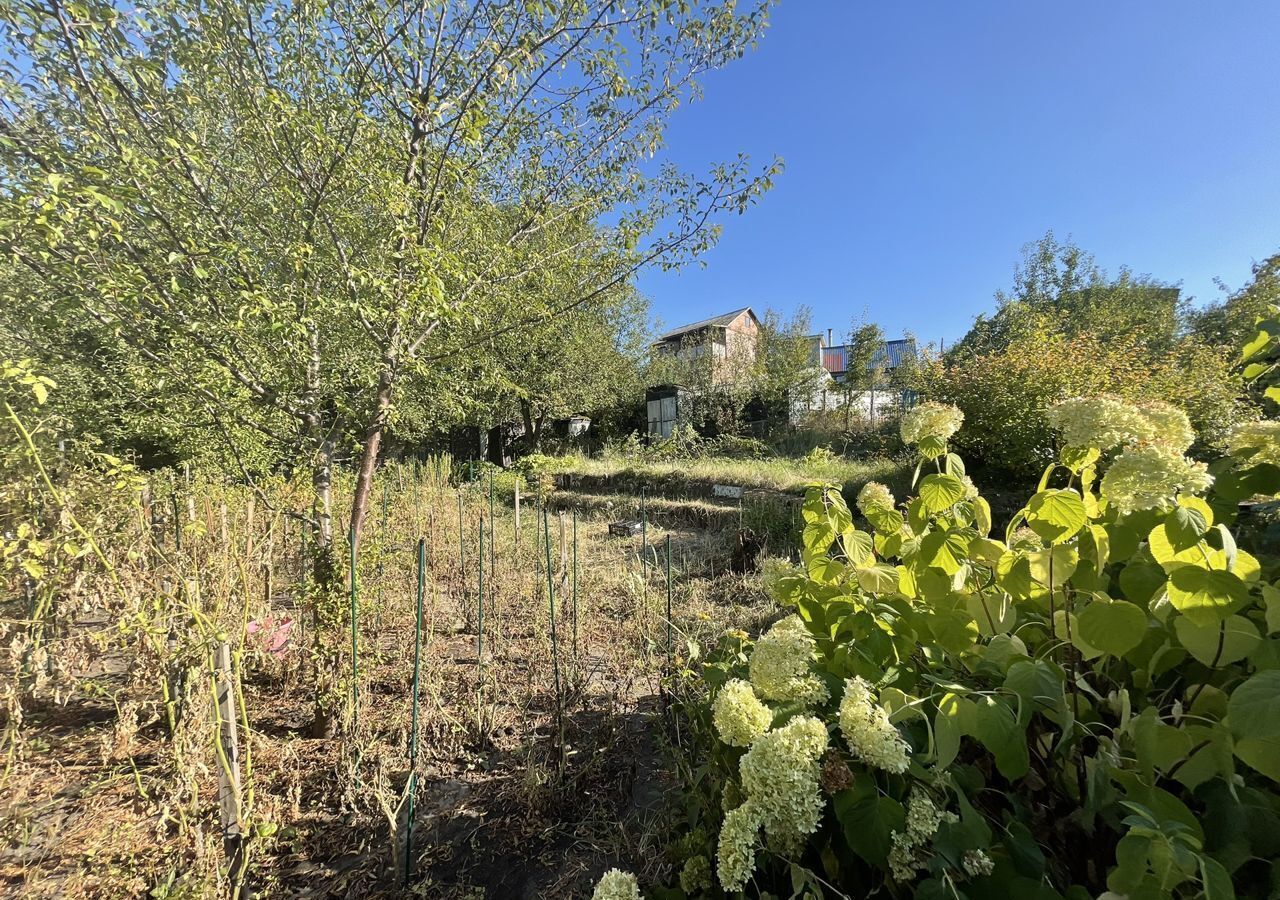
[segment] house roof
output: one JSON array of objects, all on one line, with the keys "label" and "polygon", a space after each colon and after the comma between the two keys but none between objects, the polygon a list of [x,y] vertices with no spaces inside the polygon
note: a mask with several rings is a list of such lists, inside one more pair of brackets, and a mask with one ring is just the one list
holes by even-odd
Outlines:
[{"label": "house roof", "polygon": [[884,347],[878,350],[871,360],[871,367],[896,368],[905,361],[912,359],[917,355],[916,345],[914,339],[902,339],[886,341]]},{"label": "house roof", "polygon": [[[917,348],[914,339],[909,339],[887,341],[876,350],[868,364],[868,369],[895,369],[904,362],[916,358]],[[838,345],[836,346],[823,348],[823,365],[830,373],[843,373],[848,367],[848,345]]]},{"label": "house roof", "polygon": [[726,327],[744,313],[749,313],[754,319],[755,315],[749,306],[712,317],[708,319],[678,327],[663,334],[657,338],[656,343],[661,343],[710,327]]}]

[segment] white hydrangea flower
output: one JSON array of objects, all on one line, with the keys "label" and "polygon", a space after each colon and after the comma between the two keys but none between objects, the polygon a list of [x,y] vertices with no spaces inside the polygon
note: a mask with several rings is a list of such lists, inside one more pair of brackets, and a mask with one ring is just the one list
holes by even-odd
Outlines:
[{"label": "white hydrangea flower", "polygon": [[1208,489],[1214,481],[1204,464],[1190,460],[1172,448],[1153,445],[1126,448],[1111,464],[1101,482],[1101,491],[1106,500],[1122,512],[1157,508],[1168,509],[1178,494],[1198,494]]},{"label": "white hydrangea flower", "polygon": [[901,437],[906,444],[917,444],[927,438],[936,438],[947,442],[961,427],[964,417],[962,411],[953,405],[934,402],[925,402],[914,407],[903,415],[900,427]]},{"label": "white hydrangea flower", "polygon": [[759,696],[772,701],[797,701],[807,704],[824,702],[828,696],[826,685],[810,670],[815,642],[798,616],[793,615],[776,623],[758,641],[749,661],[749,676],[752,685]]},{"label": "white hydrangea flower", "polygon": [[759,814],[750,800],[727,812],[721,827],[717,850],[717,875],[723,889],[728,892],[740,891],[754,870],[756,841],[760,823]]},{"label": "white hydrangea flower", "polygon": [[603,875],[597,884],[591,900],[641,900],[638,883],[634,875],[627,873],[615,868],[608,871]]},{"label": "white hydrangea flower", "polygon": [[679,878],[681,889],[688,895],[692,896],[708,890],[712,887],[710,860],[702,854],[688,858],[682,869]]},{"label": "white hydrangea flower", "polygon": [[1141,415],[1146,419],[1150,429],[1151,436],[1149,440],[1183,453],[1196,441],[1196,434],[1186,413],[1177,407],[1162,401],[1145,401],[1138,406]]},{"label": "white hydrangea flower", "polygon": [[828,744],[826,728],[820,720],[811,716],[798,716],[785,725],[759,737],[740,761],[740,776],[750,805],[758,812],[760,823],[771,844],[786,852],[797,852],[803,844],[804,838],[817,830],[824,803],[820,791],[818,761]]},{"label": "white hydrangea flower", "polygon": [[1071,398],[1056,404],[1047,411],[1047,418],[1051,426],[1062,433],[1064,443],[1069,447],[1078,449],[1093,448],[1104,451],[1126,444],[1150,440],[1152,433],[1151,424],[1138,408],[1120,399],[1109,396]]},{"label": "white hydrangea flower", "polygon": [[940,811],[928,795],[917,789],[913,789],[908,800],[905,831],[893,833],[891,839],[892,844],[888,859],[893,880],[906,883],[915,877],[915,873],[925,867],[926,861],[922,849],[929,843],[942,821],[955,822],[959,819],[954,813]]},{"label": "white hydrangea flower", "polygon": [[1252,464],[1269,463],[1280,467],[1280,421],[1270,420],[1242,423],[1235,426],[1228,437],[1228,451],[1230,455],[1242,457]]},{"label": "white hydrangea flower", "polygon": [[894,773],[903,773],[909,766],[909,746],[889,720],[888,712],[877,703],[870,684],[860,677],[846,679],[838,717],[841,730],[854,756],[870,766]]},{"label": "white hydrangea flower", "polygon": [[757,698],[750,683],[741,679],[732,679],[721,688],[713,703],[713,722],[721,740],[732,746],[747,747],[770,727],[773,716],[772,711]]},{"label": "white hydrangea flower", "polygon": [[979,877],[991,874],[994,869],[994,863],[983,850],[970,850],[965,853],[962,859],[962,866],[966,874],[970,877]]},{"label": "white hydrangea flower", "polygon": [[865,484],[859,492],[856,501],[857,508],[866,516],[869,510],[886,510],[893,511],[896,507],[896,501],[890,489],[882,483],[871,481]]},{"label": "white hydrangea flower", "polygon": [[1061,432],[1066,446],[1077,449],[1094,448],[1102,451],[1133,444],[1156,444],[1183,453],[1194,443],[1196,435],[1185,412],[1170,404],[1160,401],[1146,401],[1136,405],[1115,397],[1105,395],[1088,398],[1079,397],[1063,401],[1052,407],[1046,414],[1050,425]]}]

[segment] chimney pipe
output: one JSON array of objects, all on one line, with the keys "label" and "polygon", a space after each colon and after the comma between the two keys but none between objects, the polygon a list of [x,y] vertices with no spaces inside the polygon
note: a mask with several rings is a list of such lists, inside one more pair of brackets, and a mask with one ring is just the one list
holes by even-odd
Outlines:
[{"label": "chimney pipe", "polygon": [[827,345],[829,348],[832,344],[832,329],[829,327],[827,330]]}]

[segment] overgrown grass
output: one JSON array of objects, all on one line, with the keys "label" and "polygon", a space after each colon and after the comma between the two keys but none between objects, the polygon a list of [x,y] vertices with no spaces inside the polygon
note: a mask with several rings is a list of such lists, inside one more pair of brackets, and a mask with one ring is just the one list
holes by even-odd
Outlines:
[{"label": "overgrown grass", "polygon": [[555,472],[600,477],[631,477],[662,482],[717,483],[799,494],[812,482],[832,482],[854,492],[869,480],[883,481],[893,487],[905,487],[910,477],[910,469],[901,460],[885,457],[858,459],[809,457],[791,458],[740,459],[720,457],[706,457],[656,461],[614,456],[591,457],[570,454],[551,458],[548,466]]}]

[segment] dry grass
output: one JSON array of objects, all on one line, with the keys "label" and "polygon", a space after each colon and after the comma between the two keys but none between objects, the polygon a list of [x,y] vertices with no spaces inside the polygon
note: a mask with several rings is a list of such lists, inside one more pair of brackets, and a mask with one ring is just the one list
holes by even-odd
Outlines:
[{"label": "dry grass", "polygon": [[[263,896],[424,896],[436,898],[585,895],[604,866],[621,863],[656,878],[670,875],[654,843],[664,781],[657,727],[666,633],[664,571],[640,563],[640,540],[607,536],[610,511],[583,508],[579,518],[577,642],[573,640],[571,518],[565,517],[567,545],[561,556],[558,518],[550,514],[561,691],[557,705],[543,545],[534,536],[543,519],[527,502],[518,532],[510,505],[495,502],[493,559],[486,550],[484,650],[477,658],[478,531],[490,508],[483,486],[463,488],[463,561],[459,561],[458,496],[440,476],[393,469],[382,476],[360,562],[358,725],[341,738],[310,738],[316,668],[297,523],[286,524],[285,509],[299,509],[305,495],[285,484],[269,488],[270,507],[247,491],[204,482],[180,489],[181,550],[163,522],[152,550],[128,562],[152,541],[139,516],[133,530],[99,537],[119,565],[114,589],[99,575],[67,584],[88,598],[79,624],[96,634],[97,646],[77,667],[75,689],[66,704],[29,696],[4,783],[0,892],[29,897],[224,897],[208,661],[213,632],[225,631],[238,648],[245,721],[247,820],[252,834],[249,884]],[[675,642],[712,640],[725,626],[757,622],[771,613],[756,578],[727,575],[727,535],[683,524],[668,532],[654,524],[647,538],[654,548],[673,537]],[[414,881],[404,888],[400,875],[411,702],[416,539],[422,536],[429,551],[423,644]],[[272,655],[245,636],[244,623],[291,615],[295,628],[282,655]],[[159,684],[180,670],[186,699],[176,733],[168,729]],[[346,625],[328,636],[345,678],[350,662]],[[17,664],[0,658],[0,678],[18,680]],[[150,630],[160,650],[148,650],[135,625]],[[10,624],[20,621],[17,608],[3,607]],[[552,504],[580,499],[560,492]]]},{"label": "dry grass", "polygon": [[832,482],[854,491],[870,480],[896,483],[909,476],[909,471],[900,461],[882,457],[860,460],[837,457],[828,459],[790,458],[775,457],[757,460],[710,457],[673,460],[650,460],[613,456],[567,455],[553,458],[553,471],[603,478],[632,478],[671,485],[704,486],[712,484],[725,484],[790,493],[802,493],[807,485],[816,482]]}]

